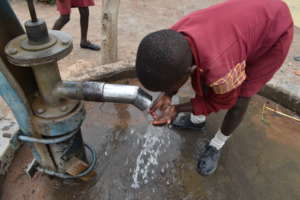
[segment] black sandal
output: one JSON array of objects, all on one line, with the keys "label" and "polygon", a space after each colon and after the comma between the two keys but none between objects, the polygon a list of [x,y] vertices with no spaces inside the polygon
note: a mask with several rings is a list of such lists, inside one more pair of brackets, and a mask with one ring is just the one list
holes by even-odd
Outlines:
[{"label": "black sandal", "polygon": [[88,49],[96,51],[100,51],[101,49],[102,48],[98,45],[92,43],[88,41],[86,44],[80,44],[80,47],[86,49]]},{"label": "black sandal", "polygon": [[191,114],[189,112],[188,114],[180,115],[182,116],[177,116],[177,117],[172,123],[172,127],[180,129],[184,129],[197,130],[202,130],[205,125],[205,122],[199,124],[195,124],[191,122],[190,117]]}]

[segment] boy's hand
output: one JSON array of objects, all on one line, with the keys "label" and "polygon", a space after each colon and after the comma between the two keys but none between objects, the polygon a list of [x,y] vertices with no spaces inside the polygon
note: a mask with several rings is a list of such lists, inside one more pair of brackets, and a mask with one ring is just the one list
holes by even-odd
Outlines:
[{"label": "boy's hand", "polygon": [[169,124],[174,120],[177,115],[177,111],[175,105],[169,105],[169,106],[165,108],[162,114],[156,118],[152,122],[153,125],[158,126],[162,125]]},{"label": "boy's hand", "polygon": [[156,114],[157,109],[158,110],[162,111],[160,112],[165,112],[166,109],[170,106],[171,106],[171,97],[167,95],[163,94],[164,95],[160,95],[155,101],[153,105],[150,109],[150,111],[149,111],[153,118],[156,119],[160,117]]}]

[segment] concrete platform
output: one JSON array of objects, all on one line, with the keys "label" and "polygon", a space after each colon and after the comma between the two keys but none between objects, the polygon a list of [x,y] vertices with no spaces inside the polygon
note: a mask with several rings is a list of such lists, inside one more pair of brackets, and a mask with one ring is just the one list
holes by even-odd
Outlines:
[{"label": "concrete platform", "polygon": [[[0,106],[0,175],[4,175],[7,171],[14,157],[14,154],[18,148],[19,148],[20,144],[14,137],[17,133],[19,131],[19,127],[14,117],[10,111],[4,111],[8,109],[4,107],[5,103],[1,100],[0,99],[0,104],[3,106]],[[3,137],[3,136],[8,134],[12,136],[12,138]]]},{"label": "concrete platform", "polygon": [[[270,100],[256,95],[251,102],[249,109],[242,124],[235,132],[223,149],[219,167],[214,175],[206,177],[200,176],[196,171],[196,161],[203,146],[203,142],[209,140],[217,130],[224,117],[224,112],[210,115],[207,121],[207,127],[201,131],[185,131],[151,126],[142,112],[130,105],[106,103],[99,103],[85,102],[87,117],[82,126],[82,130],[84,141],[94,147],[97,153],[98,163],[95,169],[97,175],[93,181],[87,182],[62,180],[39,174],[30,180],[24,173],[24,168],[32,158],[31,152],[26,144],[18,153],[3,182],[2,192],[0,186],[0,199],[7,200],[13,199],[20,200],[111,200],[265,200],[300,200],[300,146],[300,127],[298,122],[267,112],[262,116],[262,105]],[[191,91],[188,87],[179,92],[179,100],[183,102],[187,101]],[[287,110],[278,105],[278,109],[286,113],[292,114]],[[271,101],[268,106],[277,107]],[[132,83],[127,80],[121,83]]]},{"label": "concrete platform", "polygon": [[[73,80],[108,80],[134,76],[134,58],[137,44],[144,35],[152,31],[168,27],[178,19],[196,8],[203,8],[215,3],[220,2],[220,0],[208,1],[202,1],[199,6],[199,1],[195,0],[189,1],[189,5],[183,5],[174,1],[159,1],[147,1],[135,4],[134,1],[125,1],[121,4],[120,21],[120,39],[119,37],[120,57],[121,61],[113,64],[103,66],[99,66],[99,56],[98,52],[85,51],[79,48],[75,48],[71,55],[69,56],[60,63],[61,72],[64,79]],[[267,85],[262,91],[261,94],[271,99],[300,114],[300,76],[295,75],[295,72],[300,70],[300,62],[293,61],[293,56],[300,56],[300,33],[299,28],[295,27],[295,38],[287,60],[281,69]],[[0,129],[0,155],[1,165],[6,169],[12,157],[12,153],[15,148],[8,139],[3,139],[1,135],[5,132]],[[37,10],[47,10],[47,12],[39,12],[39,15],[46,19],[49,25],[53,24],[57,16],[54,15],[56,8],[37,3]],[[13,6],[20,20],[24,21],[28,19],[28,12],[26,8],[26,2],[20,1],[12,1]],[[69,25],[65,27],[64,31],[74,34],[74,43],[78,46],[79,36],[79,32],[74,32],[75,26],[77,30],[79,17],[76,11],[72,16],[72,20]],[[90,29],[90,36],[94,41],[99,42],[99,34],[98,30]],[[9,113],[10,119],[8,120],[0,119],[0,123],[4,127],[10,126],[9,124],[14,122],[13,116]],[[96,15],[91,14],[91,22],[93,22],[93,26],[100,27],[100,22]],[[91,9],[91,13],[101,9],[101,4],[99,0],[96,6]],[[297,7],[293,6],[292,0],[288,0],[290,6],[295,13],[299,13]],[[14,135],[17,128],[17,124],[15,124],[8,130]],[[137,12],[137,9],[143,9],[143,12]],[[298,20],[296,25],[299,25]],[[141,26],[136,26],[137,23]],[[5,165],[3,160],[6,160]]]}]

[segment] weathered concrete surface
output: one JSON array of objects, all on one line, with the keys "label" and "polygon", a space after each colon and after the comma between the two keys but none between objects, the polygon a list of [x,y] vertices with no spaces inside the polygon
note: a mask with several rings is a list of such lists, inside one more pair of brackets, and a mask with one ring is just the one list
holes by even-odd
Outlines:
[{"label": "weathered concrete surface", "polygon": [[114,81],[127,78],[131,78],[135,77],[135,72],[134,63],[129,61],[120,61],[118,62],[99,66],[91,67],[87,68],[83,74],[81,70],[80,71],[81,65],[75,64],[70,67],[70,69],[71,69],[67,75],[65,75],[65,79],[69,80],[78,81],[87,81],[87,80],[91,81],[95,80],[108,81]]},{"label": "weathered concrete surface", "polygon": [[[25,175],[23,169],[32,157],[30,151],[26,146],[19,152],[7,175],[2,188],[0,199],[27,200],[84,200],[170,200],[230,200],[234,199],[249,200],[257,199],[272,200],[293,200],[300,199],[300,149],[299,145],[300,139],[300,127],[298,122],[266,112],[262,117],[262,105],[269,100],[256,96],[251,103],[249,110],[242,124],[226,145],[223,151],[219,167],[213,176],[205,177],[198,175],[195,169],[196,161],[204,141],[212,137],[217,130],[224,116],[223,112],[209,116],[207,128],[200,132],[171,130],[167,128],[157,128],[149,126],[145,115],[132,106],[107,103],[86,103],[87,118],[82,127],[84,141],[94,146],[97,152],[98,162],[96,169],[98,175],[94,181],[88,183],[64,181],[47,177],[39,174],[31,180]],[[191,93],[191,88],[187,87],[180,91],[180,100],[185,102]],[[293,114],[279,106],[278,108],[284,112]],[[268,106],[277,107],[271,101]]]},{"label": "weathered concrete surface", "polygon": [[[4,175],[8,169],[8,168],[14,157],[15,150],[16,151],[19,147],[20,143],[16,140],[15,141],[14,137],[17,133],[19,129],[19,127],[13,115],[12,114],[5,105],[3,101],[0,96],[0,175]],[[12,138],[8,138],[2,136],[7,134],[11,134]]]},{"label": "weathered concrete surface", "polygon": [[[187,3],[180,0],[167,0],[163,1],[159,0],[147,1],[130,1],[126,0],[121,2],[119,28],[119,48],[120,62],[113,64],[104,66],[100,66],[100,56],[98,52],[92,52],[78,48],[80,36],[78,25],[79,21],[79,16],[76,10],[72,15],[72,20],[63,30],[70,33],[74,36],[75,48],[71,55],[60,62],[60,68],[63,78],[71,80],[88,80],[109,79],[117,74],[121,71],[122,76],[132,76],[134,73],[134,58],[137,46],[140,40],[149,32],[168,27],[181,17],[186,14],[196,9],[204,8],[215,3],[220,2],[220,0],[215,0],[211,1],[205,0],[200,3],[196,0],[192,0]],[[295,75],[295,71],[299,69],[300,63],[293,60],[293,56],[300,55],[300,33],[298,28],[295,29],[295,38],[292,48],[284,65],[281,69],[269,83],[262,94],[299,113],[300,86],[300,77]],[[100,42],[99,34],[101,1],[96,0],[96,6],[91,8],[91,17],[89,34],[92,41]],[[37,7],[38,14],[47,20],[48,26],[51,27],[57,17],[55,7],[42,4],[38,4]],[[29,18],[25,1],[12,0],[12,5],[20,19],[23,22]],[[287,0],[296,12],[298,7],[293,5],[293,1]]]}]

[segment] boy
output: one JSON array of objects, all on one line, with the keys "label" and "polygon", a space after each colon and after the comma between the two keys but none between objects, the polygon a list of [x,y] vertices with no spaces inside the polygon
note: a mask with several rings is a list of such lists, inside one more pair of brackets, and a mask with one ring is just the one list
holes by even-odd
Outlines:
[{"label": "boy", "polygon": [[57,19],[54,25],[53,30],[61,30],[65,24],[67,24],[70,19],[71,8],[74,7],[78,7],[80,15],[81,38],[81,42],[80,44],[81,48],[83,48],[98,51],[100,50],[100,46],[94,44],[87,40],[87,36],[89,19],[89,10],[88,6],[93,6],[95,1],[91,0],[56,0],[57,8],[60,13],[60,17]]},{"label": "boy", "polygon": [[[138,49],[136,63],[136,70],[138,78],[145,88],[154,91],[160,91],[165,92],[156,101],[150,111],[154,119],[153,124],[158,125],[168,124],[172,122],[175,127],[191,129],[201,129],[205,122],[206,115],[224,109],[228,110],[221,127],[210,142],[205,146],[205,151],[198,160],[197,169],[201,175],[210,175],[216,170],[221,150],[226,141],[241,122],[246,111],[251,97],[258,92],[282,65],[287,55],[293,36],[293,22],[288,8],[285,3],[280,0],[228,0],[223,3],[201,10],[194,12],[180,20],[169,30],[163,30],[149,34],[141,42]],[[187,80],[191,76],[195,96],[188,104],[171,105],[171,98]],[[179,119],[174,120],[179,112],[192,113]],[[159,117],[154,113],[159,109],[162,113]]]}]

